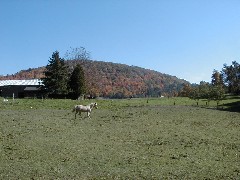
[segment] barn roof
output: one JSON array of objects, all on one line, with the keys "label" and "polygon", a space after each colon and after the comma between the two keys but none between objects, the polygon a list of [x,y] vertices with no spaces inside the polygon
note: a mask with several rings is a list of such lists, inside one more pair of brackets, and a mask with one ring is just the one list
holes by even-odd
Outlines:
[{"label": "barn roof", "polygon": [[43,85],[42,82],[42,80],[36,79],[32,79],[28,80],[1,80],[0,82],[0,86],[4,86],[17,85]]}]

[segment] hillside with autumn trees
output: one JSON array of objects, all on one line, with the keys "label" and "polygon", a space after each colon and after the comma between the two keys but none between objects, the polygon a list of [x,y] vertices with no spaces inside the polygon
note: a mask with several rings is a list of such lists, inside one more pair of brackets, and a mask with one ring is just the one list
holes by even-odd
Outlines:
[{"label": "hillside with autumn trees", "polygon": [[[189,82],[170,75],[165,74],[155,71],[134,66],[131,66],[109,62],[98,61],[88,60],[68,60],[64,62],[68,65],[70,72],[78,64],[80,64],[84,71],[88,94],[93,96],[97,96],[115,98],[135,97],[154,96],[154,97],[161,96],[176,96],[183,86],[183,84],[189,84]],[[32,79],[36,78],[40,79],[44,77],[45,67],[41,67],[37,68],[30,68],[27,70],[22,70],[19,72],[12,75],[0,76],[0,80],[19,79]]]}]

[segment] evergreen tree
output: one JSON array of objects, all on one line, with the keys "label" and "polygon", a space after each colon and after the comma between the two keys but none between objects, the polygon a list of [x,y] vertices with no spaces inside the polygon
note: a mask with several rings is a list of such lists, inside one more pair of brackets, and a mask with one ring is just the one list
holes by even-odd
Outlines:
[{"label": "evergreen tree", "polygon": [[83,69],[80,64],[77,64],[72,73],[70,77],[69,86],[73,93],[76,98],[78,98],[78,97],[86,92],[86,88],[84,72]]},{"label": "evergreen tree", "polygon": [[64,60],[65,59],[60,58],[58,50],[52,53],[52,59],[51,57],[47,66],[46,65],[45,78],[42,79],[46,89],[47,89],[48,93],[53,94],[61,95],[63,94],[67,94],[68,76],[68,68],[65,63]]}]

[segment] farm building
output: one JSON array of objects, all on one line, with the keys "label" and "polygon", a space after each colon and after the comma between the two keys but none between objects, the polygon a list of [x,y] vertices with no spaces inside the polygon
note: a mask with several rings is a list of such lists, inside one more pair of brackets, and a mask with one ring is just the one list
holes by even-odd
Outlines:
[{"label": "farm building", "polygon": [[41,89],[42,85],[43,85],[41,80],[37,79],[32,79],[30,80],[1,80],[0,83],[0,96],[7,98],[8,97],[13,97],[13,94],[15,98],[33,97],[41,96]]}]

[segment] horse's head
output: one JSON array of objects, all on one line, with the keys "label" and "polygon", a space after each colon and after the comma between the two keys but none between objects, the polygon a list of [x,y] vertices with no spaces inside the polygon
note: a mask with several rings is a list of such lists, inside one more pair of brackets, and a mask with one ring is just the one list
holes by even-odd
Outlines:
[{"label": "horse's head", "polygon": [[94,106],[97,110],[98,106],[97,108],[97,103],[95,101],[93,108]]},{"label": "horse's head", "polygon": [[97,103],[95,102],[96,103],[91,103],[90,105],[91,109],[93,108],[97,108],[95,109],[99,108],[97,107]]}]

